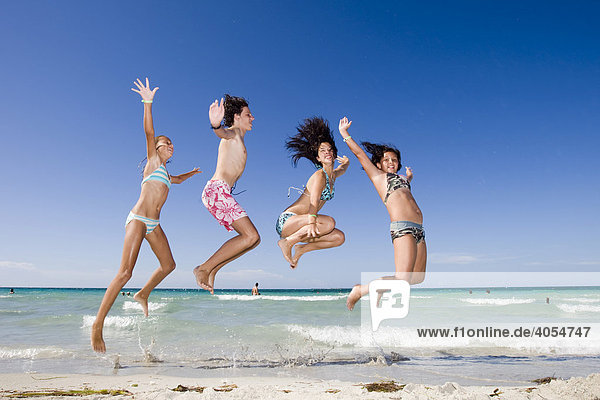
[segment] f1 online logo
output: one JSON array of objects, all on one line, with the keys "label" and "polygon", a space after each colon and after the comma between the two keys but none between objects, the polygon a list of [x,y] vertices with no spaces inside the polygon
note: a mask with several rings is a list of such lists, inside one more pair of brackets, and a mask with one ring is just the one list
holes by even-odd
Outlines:
[{"label": "f1 online logo", "polygon": [[372,330],[377,331],[381,322],[386,319],[400,319],[406,317],[409,311],[410,289],[409,283],[403,280],[383,280],[380,279],[369,282],[369,295],[371,316]]}]

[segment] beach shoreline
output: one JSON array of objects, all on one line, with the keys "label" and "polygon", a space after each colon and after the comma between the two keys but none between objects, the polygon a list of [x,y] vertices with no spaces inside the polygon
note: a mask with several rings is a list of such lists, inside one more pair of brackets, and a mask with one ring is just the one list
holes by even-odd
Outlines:
[{"label": "beach shoreline", "polygon": [[[338,399],[487,399],[491,398],[512,399],[590,399],[600,398],[600,373],[566,380],[557,379],[543,384],[532,383],[525,386],[463,386],[450,382],[440,385],[415,384],[407,382],[396,382],[392,385],[387,384],[388,391],[369,391],[367,384],[378,383],[372,381],[356,382],[285,377],[258,377],[252,376],[229,378],[181,377],[149,374],[127,375],[58,374],[24,373],[0,374],[0,398],[15,398],[17,394],[30,392],[45,393],[41,398],[48,399],[60,399],[65,397],[57,392],[80,391],[87,390],[86,399],[118,398],[159,399],[285,399],[290,400],[331,398]],[[179,391],[172,390],[179,387]]]}]

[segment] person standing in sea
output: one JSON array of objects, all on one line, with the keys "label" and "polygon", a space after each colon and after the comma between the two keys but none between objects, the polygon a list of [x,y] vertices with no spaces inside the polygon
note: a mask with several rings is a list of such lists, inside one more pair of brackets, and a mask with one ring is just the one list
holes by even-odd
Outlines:
[{"label": "person standing in sea", "polygon": [[241,97],[236,97],[226,94],[220,101],[216,100],[210,105],[209,114],[211,128],[220,140],[216,170],[213,176],[207,183],[202,194],[203,203],[211,214],[228,231],[236,231],[237,235],[227,241],[209,258],[202,264],[197,266],[193,271],[198,285],[204,289],[214,293],[215,274],[224,266],[260,244],[260,235],[245,211],[238,203],[231,194],[232,188],[244,172],[247,158],[247,152],[244,140],[246,133],[252,129],[254,118],[249,109],[247,101]]},{"label": "person standing in sea", "polygon": [[148,317],[148,298],[152,290],[171,272],[175,269],[175,264],[166,235],[163,231],[159,221],[161,208],[165,204],[172,183],[181,183],[187,179],[201,172],[196,168],[189,172],[176,176],[171,176],[166,169],[166,162],[172,157],[174,148],[170,139],[165,136],[155,136],[152,113],[152,105],[154,96],[158,88],[150,89],[148,77],[144,85],[139,79],[134,82],[135,87],[131,89],[140,95],[144,104],[144,112],[143,123],[146,139],[147,161],[144,169],[140,197],[126,219],[124,244],[120,267],[116,276],[109,285],[104,295],[91,331],[91,344],[93,349],[98,352],[105,352],[106,348],[103,336],[104,321],[120,291],[131,277],[143,239],[147,240],[159,261],[160,265],[153,273],[143,288],[134,295],[134,299],[141,304],[144,314]]},{"label": "person standing in sea", "polygon": [[[365,152],[350,135],[348,131],[352,122],[345,117],[339,121],[339,131],[345,142],[358,159],[368,176],[387,209],[391,220],[390,229],[391,238],[394,248],[395,274],[387,279],[405,280],[410,284],[420,283],[424,280],[426,267],[427,251],[423,226],[423,215],[411,192],[410,182],[412,178],[412,170],[407,167],[407,176],[397,175],[398,170],[402,167],[400,161],[400,152],[393,146],[363,142],[361,143],[371,155],[370,159]],[[347,300],[347,308],[352,310],[356,302],[369,291],[368,284],[359,284],[354,286]]]}]

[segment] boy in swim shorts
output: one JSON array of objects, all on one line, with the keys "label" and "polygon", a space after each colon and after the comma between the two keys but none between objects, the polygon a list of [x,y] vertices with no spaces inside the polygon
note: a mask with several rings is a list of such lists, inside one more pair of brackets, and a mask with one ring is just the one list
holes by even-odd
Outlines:
[{"label": "boy in swim shorts", "polygon": [[216,99],[209,108],[209,115],[211,127],[220,140],[216,170],[212,178],[207,182],[202,195],[202,201],[209,211],[227,231],[236,231],[238,235],[227,241],[207,260],[193,270],[198,286],[213,293],[215,274],[225,265],[257,246],[260,242],[260,235],[244,210],[231,195],[231,189],[241,176],[245,168],[247,153],[244,141],[245,134],[252,129],[252,123],[254,119],[249,109],[247,101],[240,97],[234,97],[226,94],[220,103]]}]

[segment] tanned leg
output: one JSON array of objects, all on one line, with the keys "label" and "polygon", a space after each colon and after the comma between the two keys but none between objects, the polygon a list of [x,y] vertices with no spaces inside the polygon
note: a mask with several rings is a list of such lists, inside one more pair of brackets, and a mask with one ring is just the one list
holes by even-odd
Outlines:
[{"label": "tanned leg", "polygon": [[169,274],[175,269],[175,264],[168,241],[160,225],[158,225],[153,232],[146,236],[146,239],[149,243],[153,251],[157,257],[160,265],[153,273],[143,288],[134,295],[134,299],[141,304],[145,316],[148,317],[148,298],[151,291]]},{"label": "tanned leg", "polygon": [[[281,250],[284,257],[289,263],[292,268],[295,268],[296,262],[293,261],[292,250],[297,243],[309,240],[307,234],[309,227],[309,215],[296,215],[289,217],[284,226],[282,232],[282,238],[277,243]],[[319,234],[318,238],[328,234],[335,228],[335,220],[331,217],[324,215],[317,215],[317,230]]]},{"label": "tanned leg", "polygon": [[130,279],[139,253],[140,247],[146,232],[146,225],[139,221],[135,220],[127,223],[121,263],[118,273],[108,286],[100,306],[95,320],[92,326],[91,339],[91,344],[94,351],[103,353],[107,350],[103,338],[103,331],[104,321],[115,300],[124,286]]},{"label": "tanned leg", "polygon": [[[211,257],[202,264],[196,267],[193,271],[198,285],[214,294],[213,286],[214,284],[214,274],[225,265],[257,246],[260,242],[260,236],[250,219],[246,216],[233,222],[232,227],[237,231],[238,235],[224,243]],[[215,270],[212,278],[213,282],[211,285],[210,274]]]},{"label": "tanned leg", "polygon": [[316,250],[337,247],[342,245],[345,241],[345,236],[343,232],[339,229],[335,229],[327,234],[318,238],[312,240],[306,244],[296,244],[294,248],[295,252],[290,265],[291,268],[296,268],[299,260],[302,255],[308,252]]}]

